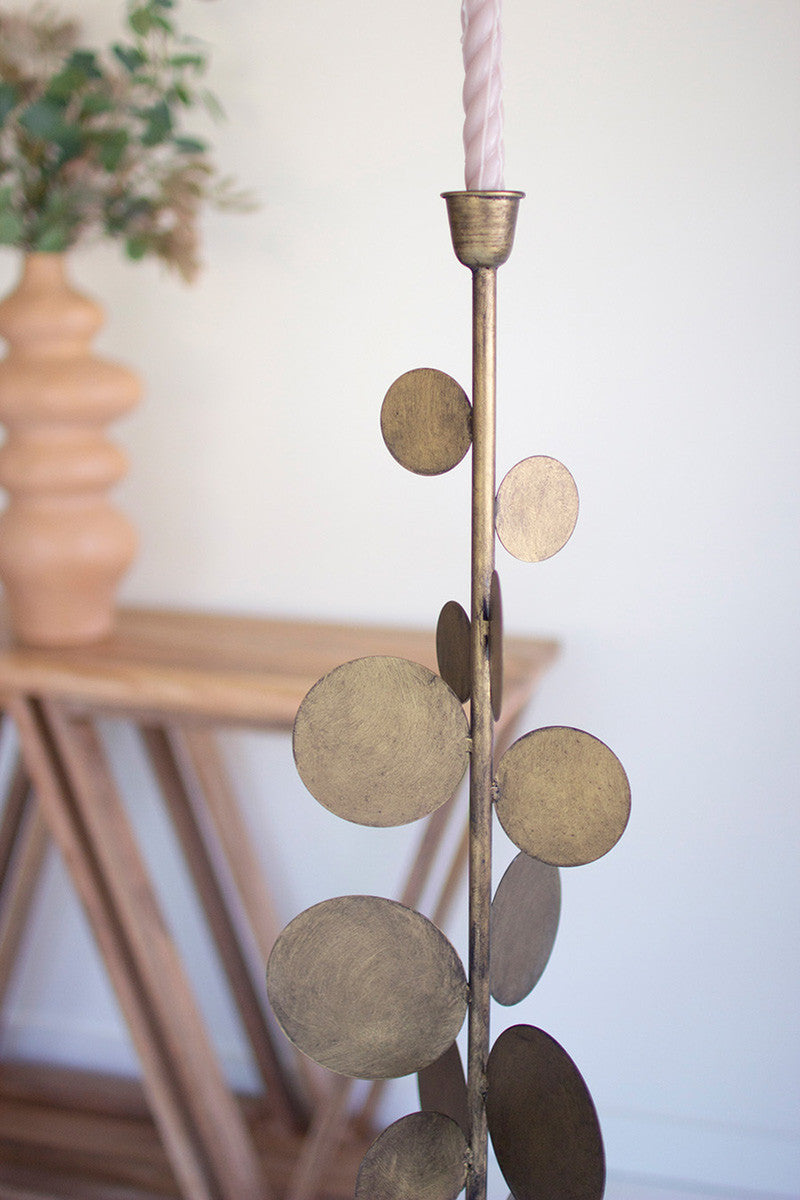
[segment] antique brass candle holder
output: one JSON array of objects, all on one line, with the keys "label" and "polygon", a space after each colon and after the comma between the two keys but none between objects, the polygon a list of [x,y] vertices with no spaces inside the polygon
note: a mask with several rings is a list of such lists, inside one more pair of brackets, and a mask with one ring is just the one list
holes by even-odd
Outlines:
[{"label": "antique brass candle holder", "polygon": [[[280,935],[267,966],[267,987],[275,1015],[290,1040],[315,1061],[343,1075],[372,1080],[419,1073],[421,1109],[391,1124],[370,1147],[359,1171],[355,1200],[454,1200],[465,1187],[468,1200],[486,1200],[488,1137],[514,1200],[601,1200],[605,1179],[604,1151],[597,1116],[586,1086],[568,1054],[546,1032],[524,1024],[507,1029],[490,1049],[490,999],[512,1005],[526,996],[543,972],[555,937],[560,907],[559,867],[589,863],[612,849],[629,820],[630,792],[625,772],[612,752],[592,735],[567,727],[542,728],[522,736],[494,763],[494,726],[502,705],[502,604],[495,564],[495,534],[516,558],[538,563],[567,543],[578,516],[578,493],[567,467],[545,455],[518,462],[496,488],[496,275],[511,252],[521,192],[446,192],[445,197],[455,255],[472,273],[473,400],[451,377],[432,369],[409,371],[388,389],[381,412],[382,435],[394,459],[416,474],[437,475],[455,467],[472,447],[471,613],[452,600],[443,607],[437,627],[438,676],[419,664],[392,657],[363,658],[338,667],[314,685],[298,710],[292,746],[304,785],[323,805],[345,819],[372,826],[399,825],[426,816],[450,798],[469,767],[469,975],[442,931],[413,909],[379,896],[345,896],[318,903],[294,919]],[[493,811],[520,852],[491,898]],[[455,1040],[468,1013],[467,1078]]]}]

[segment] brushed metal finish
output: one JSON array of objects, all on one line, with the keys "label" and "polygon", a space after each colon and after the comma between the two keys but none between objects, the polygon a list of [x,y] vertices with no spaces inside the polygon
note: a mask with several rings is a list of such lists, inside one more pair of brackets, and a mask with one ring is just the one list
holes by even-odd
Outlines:
[{"label": "brushed metal finish", "polygon": [[469,1113],[466,1081],[458,1044],[454,1042],[441,1057],[418,1073],[418,1087],[421,1110],[442,1113],[456,1122],[463,1131],[466,1137],[469,1132]]},{"label": "brushed metal finish", "polygon": [[453,794],[465,773],[469,760],[468,722],[457,696],[432,670],[410,661],[385,655],[354,660],[334,669],[314,686],[302,701],[294,724],[293,749],[297,769],[305,786],[321,804],[344,819],[370,826],[391,826],[411,822],[432,812]]},{"label": "brushed metal finish", "polygon": [[514,1005],[528,995],[543,974],[553,949],[560,916],[561,892],[559,869],[520,852],[508,867],[497,888],[492,904],[490,933],[491,945],[491,987],[493,999],[505,1006]]},{"label": "brushed metal finish", "polygon": [[437,1112],[419,1112],[410,1114],[393,1123],[379,1136],[366,1153],[357,1177],[355,1200],[455,1200],[464,1187],[467,1170],[468,1147],[462,1130],[450,1118]]},{"label": "brushed metal finish", "polygon": [[441,677],[449,686],[463,704],[470,698],[471,686],[471,669],[470,620],[462,606],[457,601],[449,601],[443,607],[438,620],[436,634],[437,660]]},{"label": "brushed metal finish", "polygon": [[620,761],[603,742],[588,733],[567,727],[547,727],[529,733],[517,740],[502,757],[497,774],[497,815],[506,833],[519,848],[533,857],[558,866],[575,866],[595,861],[609,851],[622,835],[630,815],[631,795],[628,780]]},{"label": "brushed metal finish", "polygon": [[324,901],[300,913],[281,933],[270,956],[267,969],[267,991],[276,1018],[289,1039],[310,1058],[337,1073],[364,1079],[391,1078],[417,1072],[437,1059],[457,1036],[467,1009],[467,989],[464,970],[456,952],[438,928],[419,913],[392,900],[371,896],[345,896]]},{"label": "brushed metal finish", "polygon": [[515,465],[503,479],[497,494],[497,534],[505,548],[515,557],[525,562],[539,562],[551,557],[565,545],[574,530],[578,518],[579,500],[576,484],[569,470],[557,460],[547,456],[532,456]]},{"label": "brushed metal finish", "polygon": [[503,616],[501,586],[498,574],[494,571],[492,577],[490,589],[489,626],[490,688],[492,710],[495,720],[499,720],[502,711],[504,668],[503,645]]},{"label": "brushed metal finish", "polygon": [[489,1059],[487,1105],[490,1134],[498,1163],[515,1200],[602,1200],[605,1182],[605,1155],[596,1111],[585,1083],[568,1054],[551,1036],[534,1027],[519,1024],[503,1032],[495,1042]]},{"label": "brushed metal finish", "polygon": [[456,256],[460,262],[471,269],[482,268],[495,269],[507,261],[513,246],[519,202],[525,193],[513,191],[460,191],[443,193],[446,202],[453,246]]},{"label": "brushed metal finish", "polygon": [[471,405],[462,387],[446,373],[430,368],[420,368],[405,373],[392,384],[383,401],[380,421],[384,441],[392,456],[405,468],[420,475],[431,476],[448,472],[463,459],[471,444]]}]

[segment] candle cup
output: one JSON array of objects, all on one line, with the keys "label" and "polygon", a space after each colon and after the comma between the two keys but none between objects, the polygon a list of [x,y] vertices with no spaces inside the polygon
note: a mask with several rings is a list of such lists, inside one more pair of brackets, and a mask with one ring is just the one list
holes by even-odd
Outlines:
[{"label": "candle cup", "polygon": [[512,250],[519,202],[524,196],[524,192],[504,191],[459,191],[442,193],[446,202],[453,248],[459,261],[472,270],[479,268],[494,269],[506,262]]}]

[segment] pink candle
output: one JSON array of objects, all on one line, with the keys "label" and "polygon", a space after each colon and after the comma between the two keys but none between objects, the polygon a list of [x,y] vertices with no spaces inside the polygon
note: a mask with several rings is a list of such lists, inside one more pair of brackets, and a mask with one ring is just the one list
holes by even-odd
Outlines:
[{"label": "pink candle", "polygon": [[504,166],[500,12],[502,0],[462,0],[462,43],[465,72],[463,99],[465,113],[464,136],[465,158],[465,182],[467,190],[502,190],[504,186]]}]

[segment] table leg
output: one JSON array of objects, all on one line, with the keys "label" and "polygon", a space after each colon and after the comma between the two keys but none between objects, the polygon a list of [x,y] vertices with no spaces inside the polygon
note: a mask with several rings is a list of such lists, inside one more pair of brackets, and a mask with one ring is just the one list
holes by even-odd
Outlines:
[{"label": "table leg", "polygon": [[20,948],[30,907],[41,873],[48,842],[47,832],[34,799],[29,779],[22,763],[18,759],[9,784],[0,829],[0,1009],[3,1004]]},{"label": "table leg", "polygon": [[186,1200],[269,1200],[269,1191],[241,1112],[226,1083],[196,1007],[180,961],[166,929],[137,846],[93,727],[84,719],[70,721],[56,705],[15,696],[8,705],[18,728],[23,755],[49,828],[59,846],[88,917],[140,1058],[145,1086],[177,1180]]},{"label": "table leg", "polygon": [[224,864],[220,862],[219,847],[203,816],[201,803],[194,803],[178,766],[170,739],[165,729],[155,726],[140,726],[140,732],[179,840],[210,930],[215,942],[264,1085],[271,1112],[290,1127],[297,1128],[307,1123],[307,1116],[287,1072],[277,1055],[265,1014],[267,1003],[263,967],[259,962],[257,972],[245,954],[241,929],[230,896],[230,881],[224,879]]}]

